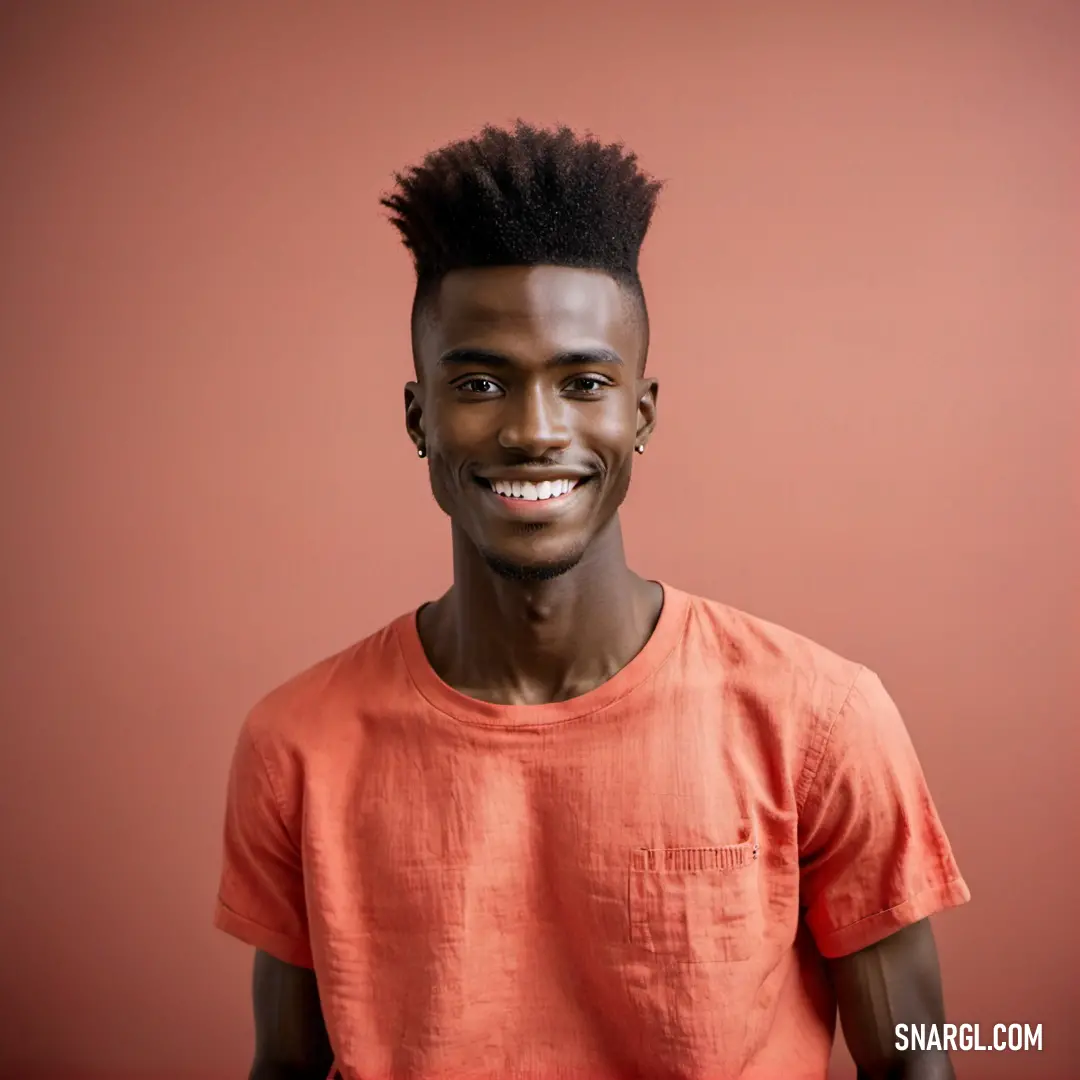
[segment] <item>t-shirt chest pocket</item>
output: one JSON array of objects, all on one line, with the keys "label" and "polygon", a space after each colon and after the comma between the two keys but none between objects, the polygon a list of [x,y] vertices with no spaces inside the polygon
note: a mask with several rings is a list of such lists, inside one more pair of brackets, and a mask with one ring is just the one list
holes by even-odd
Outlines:
[{"label": "t-shirt chest pocket", "polygon": [[759,883],[759,850],[755,834],[737,844],[715,847],[637,849],[632,851],[629,875],[629,917],[631,942],[649,952],[687,963],[747,961],[753,954],[762,937],[762,916]]}]

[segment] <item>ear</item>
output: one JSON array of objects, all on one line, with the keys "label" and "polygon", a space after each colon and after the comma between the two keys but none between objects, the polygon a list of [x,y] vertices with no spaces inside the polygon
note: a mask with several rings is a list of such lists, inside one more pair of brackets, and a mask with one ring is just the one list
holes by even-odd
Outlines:
[{"label": "ear", "polygon": [[422,389],[419,383],[414,381],[410,381],[405,384],[404,393],[406,431],[418,450],[425,448],[425,439],[423,421]]},{"label": "ear", "polygon": [[656,417],[658,390],[658,384],[657,380],[641,378],[638,382],[638,395],[637,428],[635,445],[644,447],[650,439],[656,423]]}]

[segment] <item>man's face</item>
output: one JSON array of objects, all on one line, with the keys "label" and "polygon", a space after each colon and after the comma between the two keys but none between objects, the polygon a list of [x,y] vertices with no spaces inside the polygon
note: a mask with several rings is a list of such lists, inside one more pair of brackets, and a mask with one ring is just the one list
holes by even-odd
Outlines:
[{"label": "man's face", "polygon": [[406,423],[412,439],[426,450],[435,500],[499,574],[527,580],[555,576],[576,564],[616,513],[627,492],[635,448],[647,441],[655,419],[656,383],[642,377],[646,339],[644,319],[635,297],[608,275],[594,271],[547,266],[457,270],[446,277],[416,327],[414,342],[419,382],[406,385]]}]

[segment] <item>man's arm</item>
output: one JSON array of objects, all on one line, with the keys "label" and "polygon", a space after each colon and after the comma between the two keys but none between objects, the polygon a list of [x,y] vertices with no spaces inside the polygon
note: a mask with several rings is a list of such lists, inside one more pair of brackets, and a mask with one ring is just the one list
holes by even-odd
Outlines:
[{"label": "man's arm", "polygon": [[857,1067],[857,1080],[954,1080],[954,1071],[946,1052],[896,1050],[896,1025],[903,1024],[944,1025],[944,1005],[937,951],[928,920],[923,919],[860,951],[828,962],[836,993],[844,1038]]},{"label": "man's arm", "polygon": [[253,978],[253,997],[256,1050],[249,1080],[326,1080],[333,1063],[333,1054],[322,1012],[315,975],[312,970],[285,963],[258,949],[255,954]]}]

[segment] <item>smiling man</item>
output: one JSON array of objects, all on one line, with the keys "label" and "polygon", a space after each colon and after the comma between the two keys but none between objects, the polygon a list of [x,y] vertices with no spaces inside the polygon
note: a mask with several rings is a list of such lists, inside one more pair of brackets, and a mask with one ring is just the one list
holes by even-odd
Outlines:
[{"label": "smiling man", "polygon": [[245,720],[231,767],[216,925],[254,947],[255,1079],[326,1076],[333,1066],[345,1080],[527,1078],[738,1080],[824,1080],[838,1016],[862,1078],[952,1077],[948,1057],[897,1051],[895,1025],[944,1022],[940,976],[928,916],[969,899],[899,712],[874,673],[789,630],[632,572],[625,561],[618,514],[637,455],[647,451],[657,417],[657,383],[646,372],[648,317],[637,265],[659,188],[621,147],[520,125],[444,148],[402,176],[386,204],[414,260],[418,278],[411,327],[416,379],[405,386],[405,424],[451,528],[454,578],[447,593],[272,691]]}]

